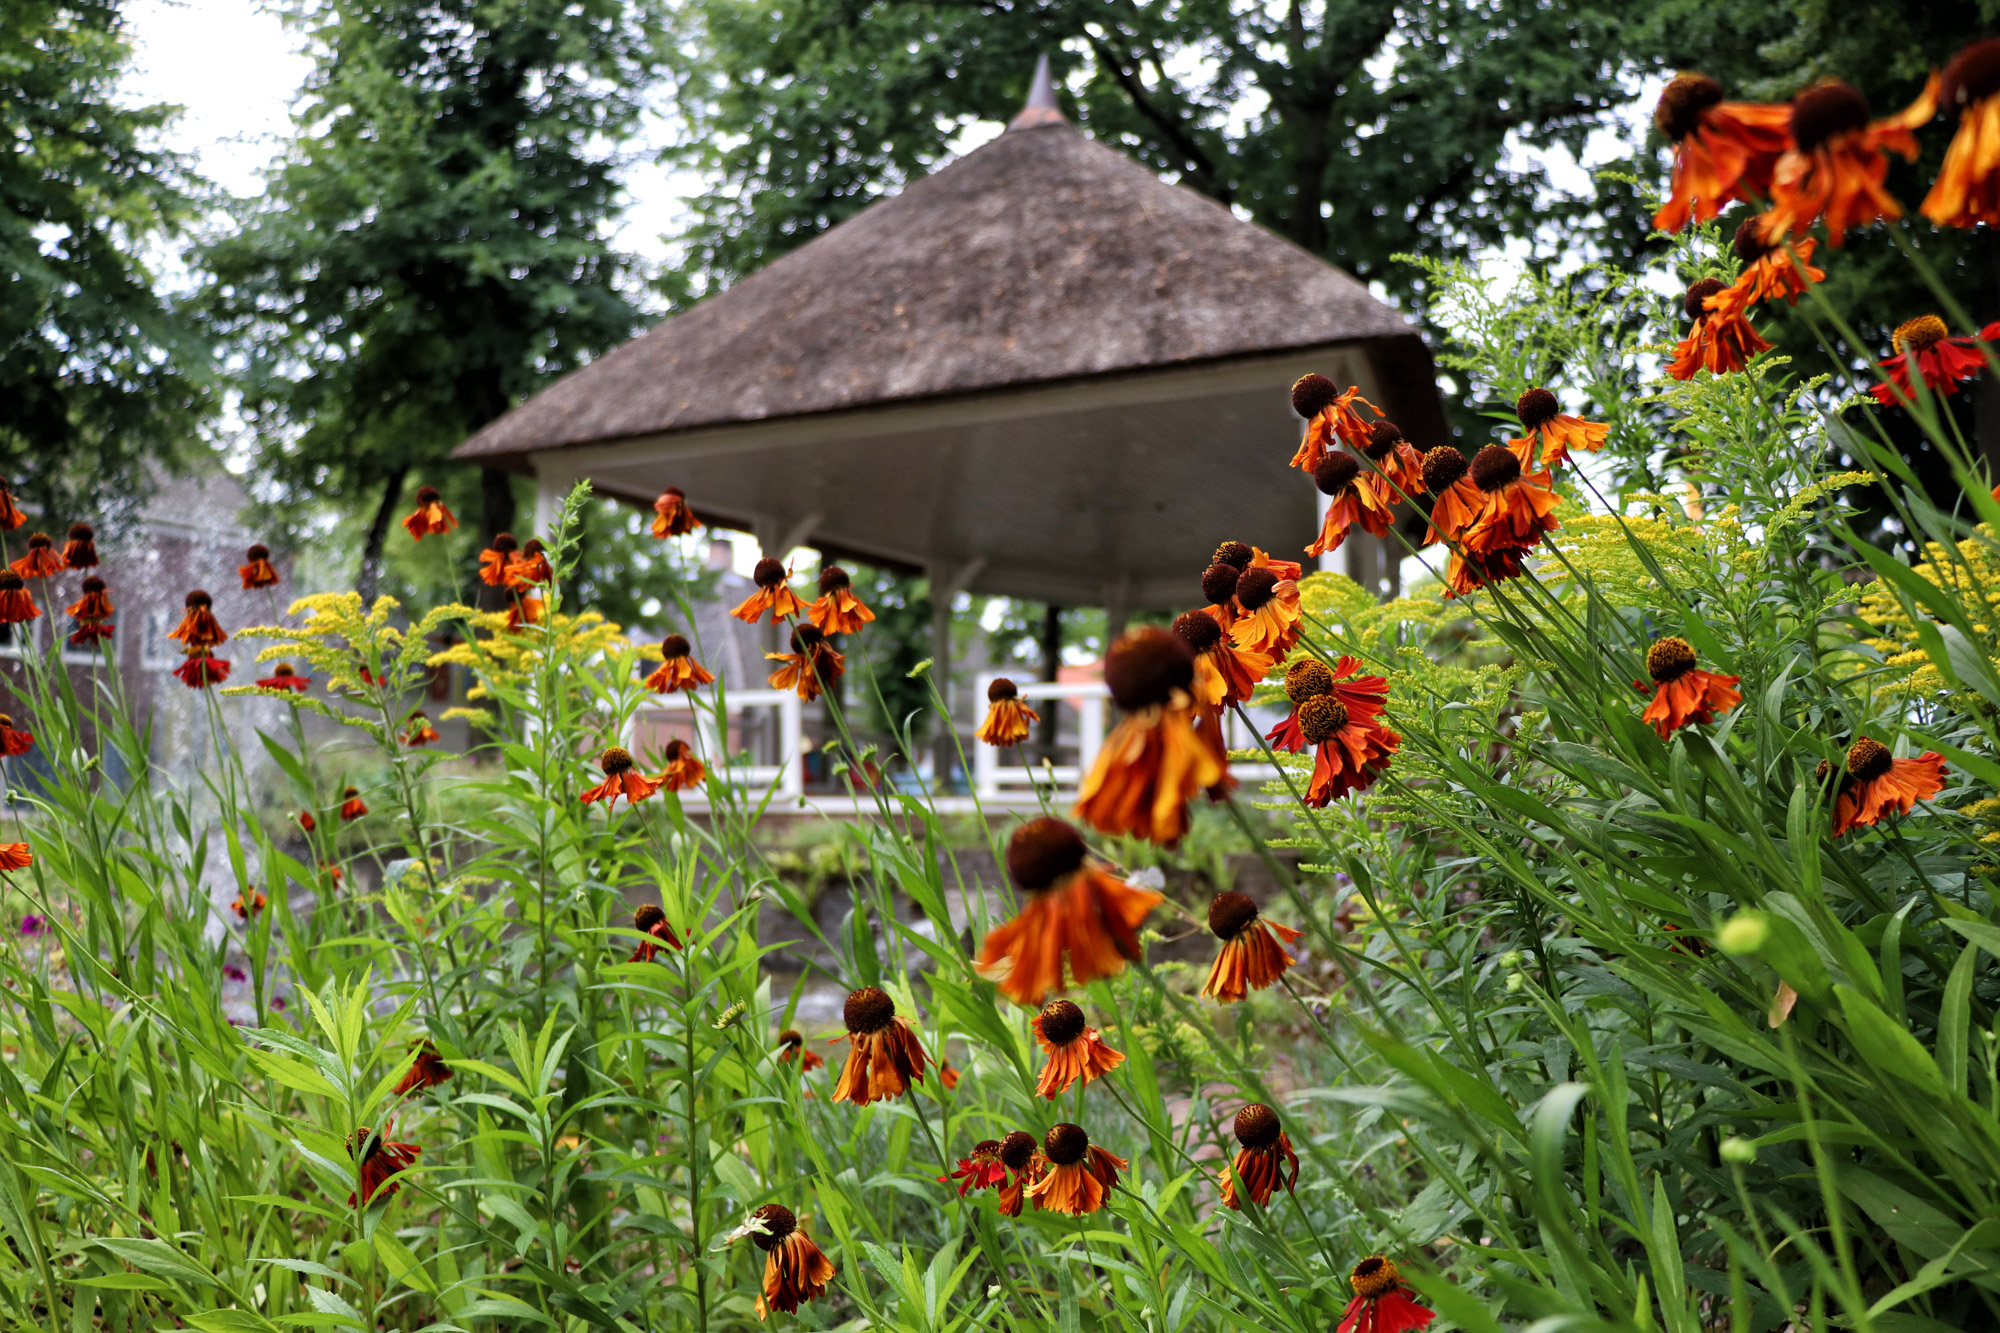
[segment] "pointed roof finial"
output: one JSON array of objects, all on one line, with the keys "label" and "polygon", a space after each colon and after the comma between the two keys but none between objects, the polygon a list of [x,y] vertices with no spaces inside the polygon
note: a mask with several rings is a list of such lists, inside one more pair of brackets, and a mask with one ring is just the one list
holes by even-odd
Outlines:
[{"label": "pointed roof finial", "polygon": [[1008,124],[1009,131],[1068,123],[1059,108],[1053,83],[1049,59],[1045,54],[1039,57],[1024,107]]}]

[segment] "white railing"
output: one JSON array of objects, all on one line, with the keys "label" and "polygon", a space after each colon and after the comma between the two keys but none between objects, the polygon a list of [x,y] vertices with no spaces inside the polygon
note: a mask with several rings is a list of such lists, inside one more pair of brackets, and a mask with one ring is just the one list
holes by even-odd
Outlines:
[{"label": "white railing", "polygon": [[[804,793],[802,704],[793,690],[728,690],[726,700],[731,719],[752,708],[775,708],[779,719],[778,751],[781,758],[777,765],[736,762],[726,755],[714,712],[705,704],[697,708],[688,696],[680,693],[652,696],[641,704],[627,730],[628,745],[641,717],[651,714],[690,714],[699,743],[696,750],[705,762],[721,768],[731,780],[761,791],[775,783],[780,797],[795,798]],[[731,732],[740,730],[732,721]]]}]

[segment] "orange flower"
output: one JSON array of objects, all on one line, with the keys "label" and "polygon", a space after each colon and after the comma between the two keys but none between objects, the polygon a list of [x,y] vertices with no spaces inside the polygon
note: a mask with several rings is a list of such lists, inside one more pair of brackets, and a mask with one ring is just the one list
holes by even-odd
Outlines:
[{"label": "orange flower", "polygon": [[1445,445],[1431,449],[1422,457],[1426,490],[1435,498],[1428,518],[1430,523],[1423,544],[1428,545],[1442,540],[1456,546],[1484,511],[1485,497],[1468,477],[1469,464],[1462,452],[1453,446]]},{"label": "orange flower", "polygon": [[1939,77],[1933,72],[1916,101],[1896,115],[1870,123],[1867,99],[1850,85],[1830,80],[1803,91],[1791,103],[1792,148],[1779,159],[1771,181],[1769,210],[1760,219],[1760,237],[1773,243],[1805,231],[1823,217],[1831,246],[1840,247],[1847,229],[1901,217],[1902,209],[1883,187],[1890,151],[1914,161],[1920,150],[1913,131],[1936,116]]},{"label": "orange flower", "polygon": [[1194,675],[1190,690],[1198,714],[1205,718],[1218,717],[1223,708],[1250,701],[1255,685],[1270,672],[1274,661],[1268,654],[1239,650],[1228,638],[1213,609],[1195,609],[1176,618],[1173,629],[1194,652]]},{"label": "orange flower", "polygon": [[1482,448],[1471,461],[1469,473],[1475,487],[1485,496],[1485,507],[1478,521],[1463,535],[1462,542],[1468,551],[1482,555],[1501,550],[1523,550],[1538,544],[1543,534],[1560,526],[1551,513],[1561,500],[1552,487],[1549,472],[1526,472],[1518,455],[1505,446],[1491,445]]},{"label": "orange flower", "polygon": [[413,1062],[393,1091],[394,1095],[400,1096],[440,1085],[453,1077],[453,1071],[440,1056],[431,1040],[427,1038],[416,1045],[413,1054]]},{"label": "orange flower", "polygon": [[1078,830],[1058,818],[1038,818],[1019,825],[1011,836],[1005,859],[1010,877],[1029,897],[1016,918],[988,933],[975,968],[1017,1004],[1036,1005],[1067,984],[1081,986],[1116,975],[1141,955],[1137,929],[1163,896],[1128,884],[1090,859]]},{"label": "orange flower", "polygon": [[1268,1205],[1277,1187],[1281,1184],[1289,1191],[1294,1188],[1300,1171],[1299,1159],[1272,1108],[1263,1104],[1253,1103],[1243,1107],[1234,1119],[1234,1132],[1241,1146],[1230,1168],[1218,1172],[1222,1202],[1234,1211],[1241,1209],[1236,1187],[1239,1180],[1260,1207]]},{"label": "orange flower", "polygon": [[264,910],[268,902],[267,894],[253,889],[249,891],[247,904],[245,894],[241,893],[232,901],[231,908],[241,921],[249,921],[252,916],[259,914]]},{"label": "orange flower", "polygon": [[[1003,1166],[1015,1173],[1013,1180],[1000,1188],[997,1212],[1002,1216],[1019,1217],[1022,1212],[1027,1189],[1041,1179],[1047,1173],[1049,1165],[1034,1136],[1024,1131],[1017,1130],[1009,1133],[1000,1143],[999,1157]],[[1034,1203],[1038,1211],[1044,1206],[1037,1198]]]},{"label": "orange flower", "polygon": [[111,639],[115,631],[115,626],[107,621],[82,621],[77,623],[74,630],[68,637],[68,642],[72,647],[87,648],[98,642]]},{"label": "orange flower", "polygon": [[187,651],[182,665],[172,672],[190,689],[200,689],[225,682],[230,674],[231,665],[229,661],[216,658],[207,648],[194,648]]},{"label": "orange flower", "polygon": [[970,1154],[960,1159],[956,1168],[947,1176],[937,1177],[938,1183],[949,1183],[953,1180],[959,1180],[958,1194],[962,1199],[969,1191],[994,1188],[1005,1184],[1007,1172],[1000,1158],[1001,1144],[996,1140],[983,1140],[975,1144]]},{"label": "orange flower", "polygon": [[31,865],[33,861],[30,845],[26,842],[0,844],[0,871],[10,871],[24,869]]},{"label": "orange flower", "polygon": [[1010,678],[997,677],[988,686],[989,711],[975,733],[976,739],[995,748],[1005,748],[1018,744],[1030,735],[1030,724],[1040,722],[1040,714],[1020,699],[1018,688]]},{"label": "orange flower", "polygon": [[1122,1065],[1126,1058],[1103,1042],[1097,1030],[1088,1026],[1081,1008],[1069,1000],[1059,998],[1047,1004],[1032,1022],[1032,1027],[1048,1059],[1037,1084],[1037,1094],[1052,1100],[1080,1081],[1085,1085]]},{"label": "orange flower", "polygon": [[1524,436],[1506,442],[1524,470],[1535,466],[1552,467],[1569,462],[1572,448],[1594,453],[1602,448],[1608,437],[1610,425],[1589,422],[1580,417],[1562,413],[1557,396],[1546,388],[1534,387],[1524,392],[1517,401],[1517,413],[1525,432]]},{"label": "orange flower", "polygon": [[419,488],[416,494],[416,509],[403,520],[402,524],[415,541],[429,535],[441,535],[453,531],[458,525],[456,518],[443,503],[439,492],[433,487],[427,485]]},{"label": "orange flower", "polygon": [[1868,391],[1884,406],[1916,401],[1913,369],[1934,395],[1951,396],[1988,365],[1981,343],[2000,342],[2000,321],[1987,326],[1975,337],[1951,337],[1946,323],[1936,315],[1926,315],[1904,322],[1892,334],[1892,345],[1896,354],[1878,364],[1887,372],[1889,382],[1872,385]]},{"label": "orange flower", "polygon": [[662,539],[691,533],[699,524],[686,502],[684,492],[676,487],[667,487],[656,500],[653,506],[656,516],[651,526],[652,536]]},{"label": "orange flower", "polygon": [[1301,630],[1301,618],[1299,590],[1293,578],[1278,578],[1268,567],[1253,566],[1238,574],[1233,604],[1234,614],[1229,630],[1232,641],[1238,649],[1262,653],[1280,661],[1296,642]]},{"label": "orange flower", "polygon": [[524,626],[538,624],[543,619],[544,603],[542,599],[517,594],[513,599],[509,612],[507,627],[509,631],[519,630]]},{"label": "orange flower", "polygon": [[26,553],[12,562],[9,567],[23,578],[49,578],[61,573],[65,567],[62,560],[54,549],[52,540],[46,533],[34,533],[28,540]]},{"label": "orange flower", "polygon": [[945,1059],[940,1059],[937,1065],[940,1083],[945,1091],[951,1091],[956,1088],[962,1076],[960,1072]]},{"label": "orange flower", "polygon": [[669,634],[663,638],[661,645],[662,663],[645,679],[646,688],[661,694],[690,690],[698,686],[713,683],[716,677],[692,658],[689,640],[680,634]]},{"label": "orange flower", "polygon": [[30,732],[15,729],[11,716],[0,713],[0,757],[16,757],[27,752],[34,745],[34,737]]},{"label": "orange flower", "polygon": [[[1225,758],[1195,733],[1191,687],[1194,671],[1193,653],[1184,639],[1168,631],[1147,627],[1129,631],[1110,647],[1103,672],[1114,702],[1126,714],[1107,740],[1080,789],[1074,813],[1099,831],[1113,834],[1128,833],[1162,843],[1175,842],[1186,833],[1189,821],[1187,802],[1194,794],[1221,781],[1226,773]],[[1291,583],[1292,616],[1296,617],[1297,587]],[[1253,570],[1239,583],[1248,581],[1258,573]]]},{"label": "orange flower", "polygon": [[807,1073],[826,1064],[824,1058],[807,1047],[803,1035],[795,1029],[786,1029],[777,1034],[781,1049],[776,1059],[782,1063],[797,1062],[802,1073]]},{"label": "orange flower", "polygon": [[88,623],[98,623],[109,619],[115,610],[108,597],[105,583],[100,577],[93,575],[84,579],[81,586],[82,595],[78,601],[67,608],[67,613],[72,619]]},{"label": "orange flower", "polygon": [[[385,1198],[392,1197],[402,1185],[395,1177],[415,1166],[421,1148],[413,1144],[389,1141],[388,1136],[393,1130],[393,1122],[385,1122],[381,1134],[376,1136],[368,1127],[360,1127],[348,1141],[350,1155],[359,1157],[358,1169],[360,1202],[365,1207],[379,1195]],[[355,1196],[350,1194],[349,1207],[355,1204]]]},{"label": "orange flower", "polygon": [[1679,232],[1691,218],[1700,224],[1712,220],[1730,201],[1766,195],[1777,161],[1790,145],[1791,110],[1787,105],[1725,102],[1721,85],[1703,74],[1682,73],[1669,83],[1656,106],[1655,123],[1663,136],[1676,145],[1670,196],[1653,218],[1656,230]]},{"label": "orange flower", "polygon": [[1358,447],[1374,466],[1358,483],[1369,490],[1380,508],[1391,509],[1398,503],[1424,493],[1422,454],[1406,440],[1397,424],[1385,419],[1370,424],[1368,441]]},{"label": "orange flower", "polygon": [[1695,650],[1685,639],[1669,636],[1650,645],[1646,660],[1648,672],[1658,689],[1640,719],[1653,724],[1662,741],[1689,722],[1707,724],[1716,716],[1731,711],[1742,699],[1741,693],[1733,688],[1740,680],[1740,676],[1715,674],[1697,668]]},{"label": "orange flower", "polygon": [[82,570],[95,567],[100,563],[94,543],[94,531],[90,525],[79,522],[71,525],[61,555],[64,567],[71,570]]},{"label": "orange flower", "polygon": [[1208,913],[1209,928],[1222,943],[1200,993],[1223,1003],[1238,1003],[1252,989],[1263,989],[1276,983],[1294,962],[1284,947],[1300,939],[1302,931],[1262,918],[1254,902],[1247,895],[1231,890],[1215,895]]},{"label": "orange flower", "polygon": [[1716,375],[1741,371],[1753,356],[1770,349],[1771,345],[1759,335],[1744,315],[1740,297],[1717,278],[1702,278],[1690,285],[1683,304],[1693,324],[1688,335],[1679,342],[1668,372],[1677,380],[1690,380],[1698,370],[1705,369]]},{"label": "orange flower", "polygon": [[680,738],[672,738],[663,751],[664,770],[659,781],[664,790],[676,792],[697,787],[704,782],[706,774],[705,765],[686,741]]},{"label": "orange flower", "polygon": [[1287,669],[1284,679],[1285,693],[1293,708],[1288,716],[1274,727],[1265,739],[1274,748],[1293,753],[1302,752],[1308,744],[1300,723],[1300,708],[1310,699],[1329,695],[1337,700],[1358,725],[1373,725],[1386,709],[1387,681],[1381,676],[1359,676],[1361,660],[1343,655],[1332,668],[1315,658],[1299,658]]},{"label": "orange flower", "polygon": [[303,693],[308,691],[311,683],[309,678],[299,675],[289,663],[280,663],[274,670],[273,675],[260,679],[256,683],[260,688],[277,689]]},{"label": "orange flower", "polygon": [[212,612],[212,599],[206,591],[196,590],[185,595],[183,617],[167,637],[182,643],[187,650],[214,648],[229,638]]},{"label": "orange flower", "polygon": [[635,909],[632,926],[646,937],[638,942],[627,961],[634,963],[648,962],[656,958],[662,948],[670,948],[676,951],[682,950],[682,942],[668,921],[662,907],[648,902]]},{"label": "orange flower", "polygon": [[1947,770],[1939,753],[1926,752],[1916,758],[1895,759],[1887,747],[1865,736],[1850,746],[1840,787],[1836,794],[1832,834],[1838,837],[1855,828],[1875,824],[1887,813],[1909,814],[1918,800],[1928,800],[1942,789]]},{"label": "orange flower", "polygon": [[1745,312],[1754,304],[1782,299],[1793,306],[1810,285],[1825,281],[1825,272],[1810,263],[1817,242],[1806,236],[1789,245],[1773,245],[1762,239],[1756,218],[1742,222],[1732,243],[1732,250],[1745,266],[1734,283],[1715,299],[1719,309],[1728,305]]},{"label": "orange flower", "polygon": [[302,830],[308,833],[314,832],[317,827],[317,820],[312,812],[300,812],[297,819]]},{"label": "orange flower", "polygon": [[0,530],[11,531],[16,530],[25,524],[26,519],[16,503],[7,478],[0,476]]},{"label": "orange flower", "polygon": [[926,1059],[913,1025],[896,1014],[894,1001],[881,989],[871,986],[852,992],[843,1007],[847,1035],[832,1040],[850,1042],[850,1050],[833,1095],[833,1101],[865,1106],[874,1101],[900,1096],[907,1091],[911,1079],[922,1081]]},{"label": "orange flower", "polygon": [[875,619],[874,613],[854,594],[848,572],[835,564],[824,568],[819,578],[820,597],[809,607],[807,614],[812,624],[826,634],[853,634]]},{"label": "orange flower", "polygon": [[1303,804],[1321,809],[1333,800],[1367,789],[1385,772],[1401,743],[1399,734],[1376,723],[1355,717],[1337,695],[1329,695],[1307,700],[1298,707],[1298,727],[1307,743],[1316,747],[1313,772]]},{"label": "orange flower", "polygon": [[824,633],[811,624],[793,625],[790,634],[791,654],[765,654],[767,659],[782,664],[768,677],[771,689],[793,689],[802,701],[811,702],[817,699],[823,690],[836,690],[844,672],[844,656],[834,649]]},{"label": "orange flower", "polygon": [[753,581],[757,590],[729,613],[743,622],[755,625],[768,610],[773,623],[807,613],[808,606],[792,592],[788,583],[790,572],[779,560],[765,556],[757,562],[753,571]]},{"label": "orange flower", "polygon": [[1201,581],[1202,595],[1210,604],[1206,610],[1225,631],[1232,625],[1236,617],[1234,594],[1241,573],[1237,566],[1218,560],[1204,570]]},{"label": "orange flower", "polygon": [[635,771],[633,759],[629,752],[619,747],[609,747],[600,756],[600,766],[605,776],[604,781],[581,794],[580,801],[586,805],[605,799],[608,808],[613,807],[621,794],[631,806],[655,794],[661,784],[658,780],[650,779]]},{"label": "orange flower", "polygon": [[1310,373],[1297,380],[1292,388],[1292,403],[1295,412],[1308,423],[1306,433],[1291,463],[1310,474],[1337,439],[1359,447],[1369,441],[1369,424],[1353,410],[1356,403],[1366,407],[1378,417],[1383,413],[1360,395],[1357,386],[1341,392],[1324,376]]},{"label": "orange flower", "polygon": [[1919,211],[1939,226],[1969,228],[1979,223],[2000,224],[2000,95],[2000,38],[1988,38],[1966,47],[1946,66],[1940,84],[1939,105],[1958,114],[1959,126],[1950,144],[1938,176]]},{"label": "orange flower", "polygon": [[503,578],[508,587],[517,591],[524,591],[532,587],[551,584],[555,576],[546,555],[546,549],[539,538],[530,538],[504,567]]},{"label": "orange flower", "polygon": [[246,563],[239,567],[241,586],[245,591],[274,586],[279,583],[280,577],[271,560],[269,550],[264,544],[254,544],[246,550]]},{"label": "orange flower", "polygon": [[487,548],[481,551],[479,558],[479,578],[484,586],[499,587],[507,585],[507,569],[519,550],[519,544],[511,533],[504,532],[495,534]]},{"label": "orange flower", "polygon": [[796,1215],[779,1204],[766,1204],[751,1214],[762,1227],[750,1233],[753,1242],[768,1255],[762,1282],[763,1299],[772,1309],[793,1314],[803,1302],[821,1297],[837,1273],[835,1265],[798,1229]]},{"label": "orange flower", "polygon": [[1046,1174],[1026,1188],[1025,1194],[1047,1210],[1079,1217],[1101,1210],[1110,1190],[1116,1187],[1120,1172],[1129,1168],[1128,1162],[1091,1143],[1086,1132],[1079,1125],[1063,1122],[1050,1129],[1043,1139],[1043,1154],[1050,1166]]},{"label": "orange flower", "polygon": [[343,802],[339,809],[339,814],[344,821],[352,821],[363,817],[369,813],[368,808],[360,796],[357,788],[350,786],[343,790]]},{"label": "orange flower", "polygon": [[1433,1312],[1416,1302],[1408,1287],[1402,1282],[1395,1264],[1384,1256],[1377,1255],[1365,1259],[1352,1270],[1351,1282],[1355,1295],[1347,1307],[1336,1333],[1406,1333],[1427,1326],[1435,1317]]},{"label": "orange flower", "polygon": [[1354,455],[1343,451],[1333,451],[1326,454],[1312,470],[1315,486],[1330,498],[1318,537],[1304,549],[1308,556],[1322,556],[1339,548],[1351,527],[1358,522],[1373,536],[1385,536],[1393,520],[1392,502],[1386,503],[1378,498],[1373,488],[1361,484],[1361,463]]},{"label": "orange flower", "polygon": [[406,721],[403,742],[408,747],[420,747],[438,742],[441,738],[439,734],[430,724],[425,714],[421,711],[413,711]]}]

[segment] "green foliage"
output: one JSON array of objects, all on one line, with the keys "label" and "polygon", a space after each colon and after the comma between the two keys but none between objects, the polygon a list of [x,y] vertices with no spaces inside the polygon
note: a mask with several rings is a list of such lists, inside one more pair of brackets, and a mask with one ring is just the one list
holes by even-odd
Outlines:
[{"label": "green foliage", "polygon": [[206,347],[182,311],[159,293],[145,253],[178,236],[193,215],[195,182],[184,163],[155,144],[173,108],[128,106],[117,95],[131,58],[121,7],[113,0],[22,0],[9,4],[0,35],[0,196],[0,383],[0,465],[19,493],[60,515],[128,504],[148,486],[147,462],[175,463],[199,449],[198,424],[212,401]]}]

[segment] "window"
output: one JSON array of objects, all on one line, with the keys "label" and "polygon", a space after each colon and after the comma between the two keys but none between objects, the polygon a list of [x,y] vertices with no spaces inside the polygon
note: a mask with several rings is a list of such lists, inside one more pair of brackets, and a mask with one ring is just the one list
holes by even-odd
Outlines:
[{"label": "window", "polygon": [[149,610],[145,616],[140,645],[142,667],[157,669],[178,666],[181,655],[176,644],[167,637],[172,627],[169,612],[162,610]]},{"label": "window", "polygon": [[42,620],[38,619],[24,623],[0,625],[0,656],[21,658],[26,650],[34,650],[40,643]]}]

